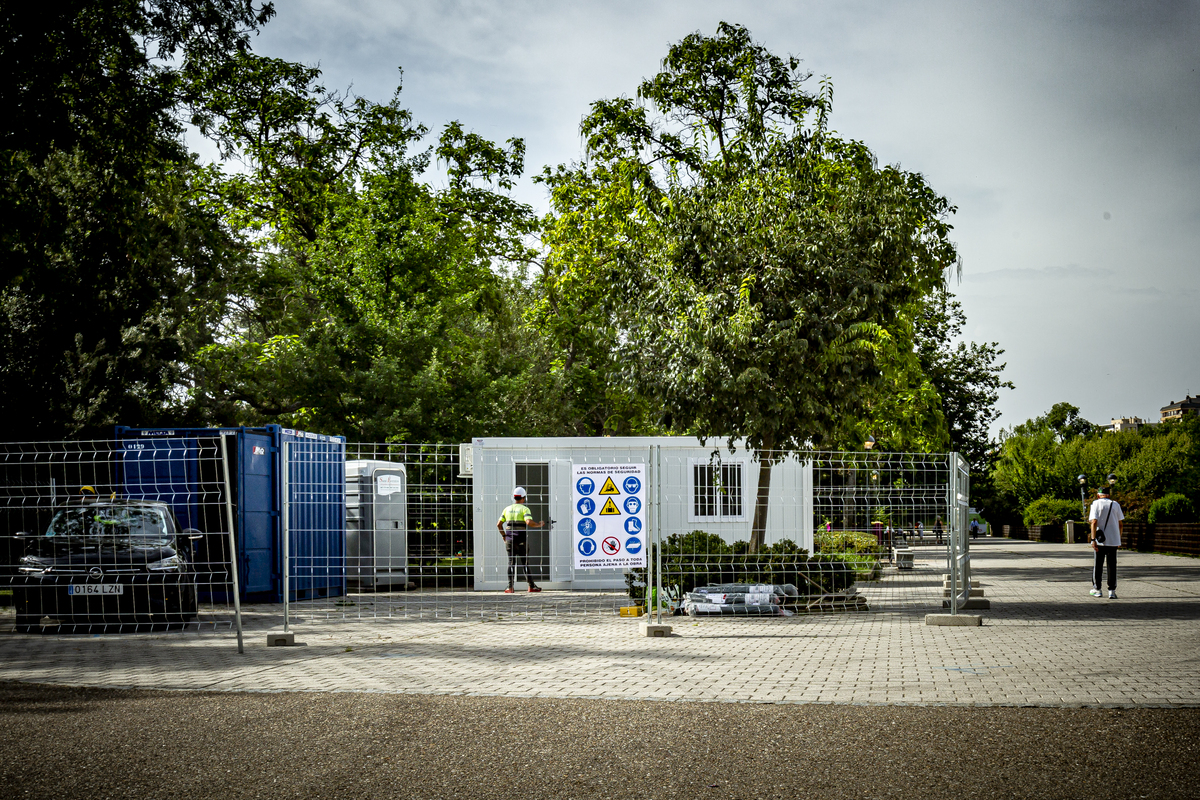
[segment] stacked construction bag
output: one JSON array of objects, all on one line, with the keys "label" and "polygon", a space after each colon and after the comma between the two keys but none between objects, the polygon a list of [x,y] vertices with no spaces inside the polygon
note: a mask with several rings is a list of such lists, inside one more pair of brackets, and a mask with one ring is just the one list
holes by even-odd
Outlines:
[{"label": "stacked construction bag", "polygon": [[694,591],[686,593],[682,608],[690,616],[752,615],[761,616],[792,616],[794,612],[785,607],[794,603],[799,594],[794,585],[744,584],[723,584],[700,587]]}]

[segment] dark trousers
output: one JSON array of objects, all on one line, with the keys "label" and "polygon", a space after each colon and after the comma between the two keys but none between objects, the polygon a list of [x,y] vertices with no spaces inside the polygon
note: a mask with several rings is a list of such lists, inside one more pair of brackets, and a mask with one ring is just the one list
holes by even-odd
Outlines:
[{"label": "dark trousers", "polygon": [[514,579],[517,563],[521,566],[525,578],[531,588],[535,586],[534,582],[529,572],[527,546],[527,532],[515,532],[511,541],[506,539],[505,543],[508,556],[508,584],[511,588],[514,584]]},{"label": "dark trousers", "polygon": [[1099,590],[1104,576],[1104,566],[1107,561],[1108,575],[1108,587],[1109,591],[1115,591],[1117,583],[1116,565],[1117,561],[1117,546],[1098,545],[1095,554],[1092,582],[1094,588]]}]

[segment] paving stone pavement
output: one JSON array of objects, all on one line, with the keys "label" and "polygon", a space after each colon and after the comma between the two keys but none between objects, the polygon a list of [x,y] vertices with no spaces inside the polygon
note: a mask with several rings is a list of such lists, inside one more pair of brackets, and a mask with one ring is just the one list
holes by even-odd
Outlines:
[{"label": "paving stone pavement", "polygon": [[[804,615],[788,618],[671,618],[674,634],[669,639],[639,637],[637,620],[597,614],[513,617],[486,615],[440,619],[415,617],[347,618],[315,616],[293,626],[301,648],[266,647],[265,630],[280,609],[259,609],[258,627],[245,632],[245,652],[239,655],[232,632],[177,632],[154,635],[0,635],[0,679],[63,685],[242,692],[346,692],[824,704],[1158,707],[1200,706],[1200,559],[1125,552],[1119,555],[1119,601],[1088,596],[1092,552],[1087,547],[988,539],[972,543],[972,568],[991,603],[981,627],[925,626],[924,614],[941,610],[939,549],[923,548],[913,573],[886,571],[881,581],[859,585],[871,611]],[[536,600],[550,608],[562,600],[549,591]]]}]

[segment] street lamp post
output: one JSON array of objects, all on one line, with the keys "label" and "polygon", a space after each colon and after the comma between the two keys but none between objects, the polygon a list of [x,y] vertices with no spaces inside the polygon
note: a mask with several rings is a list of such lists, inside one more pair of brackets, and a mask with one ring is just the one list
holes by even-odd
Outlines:
[{"label": "street lamp post", "polygon": [[1081,474],[1076,477],[1080,486],[1081,506],[1083,515],[1082,519],[1086,522],[1087,515],[1088,513],[1085,495],[1086,475]]},{"label": "street lamp post", "polygon": [[[874,514],[878,504],[878,485],[880,474],[877,460],[876,466],[871,469],[868,501],[868,524],[874,534],[875,523]],[[881,530],[876,534],[879,545],[886,548],[889,555],[889,563],[892,543],[889,538],[885,543],[881,525]],[[867,453],[872,453],[877,442],[874,436],[869,434],[863,445]]]}]

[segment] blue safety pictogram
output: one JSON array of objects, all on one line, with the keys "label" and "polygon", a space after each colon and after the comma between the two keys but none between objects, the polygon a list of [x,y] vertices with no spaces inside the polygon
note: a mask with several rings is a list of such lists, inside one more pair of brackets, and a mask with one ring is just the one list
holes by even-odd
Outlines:
[{"label": "blue safety pictogram", "polygon": [[578,551],[585,557],[593,555],[596,551],[596,544],[594,540],[589,538],[581,539],[578,545]]},{"label": "blue safety pictogram", "polygon": [[624,527],[627,533],[632,534],[639,533],[642,529],[642,523],[639,517],[631,516],[625,520]]},{"label": "blue safety pictogram", "polygon": [[636,537],[631,537],[626,540],[625,546],[628,553],[632,554],[636,554],[640,552],[642,548],[642,541]]},{"label": "blue safety pictogram", "polygon": [[582,477],[577,482],[576,487],[579,494],[586,496],[592,494],[595,489],[595,482],[589,477]]},{"label": "blue safety pictogram", "polygon": [[630,496],[624,502],[624,508],[628,514],[637,514],[641,509],[641,501],[636,497]]},{"label": "blue safety pictogram", "polygon": [[595,502],[591,499],[586,497],[577,502],[577,508],[580,514],[587,516],[593,514],[596,507]]},{"label": "blue safety pictogram", "polygon": [[625,478],[623,482],[623,487],[626,494],[636,494],[641,488],[641,481],[635,476],[632,475]]},{"label": "blue safety pictogram", "polygon": [[592,536],[596,531],[596,522],[588,516],[578,521],[577,528],[580,534],[584,536]]}]

